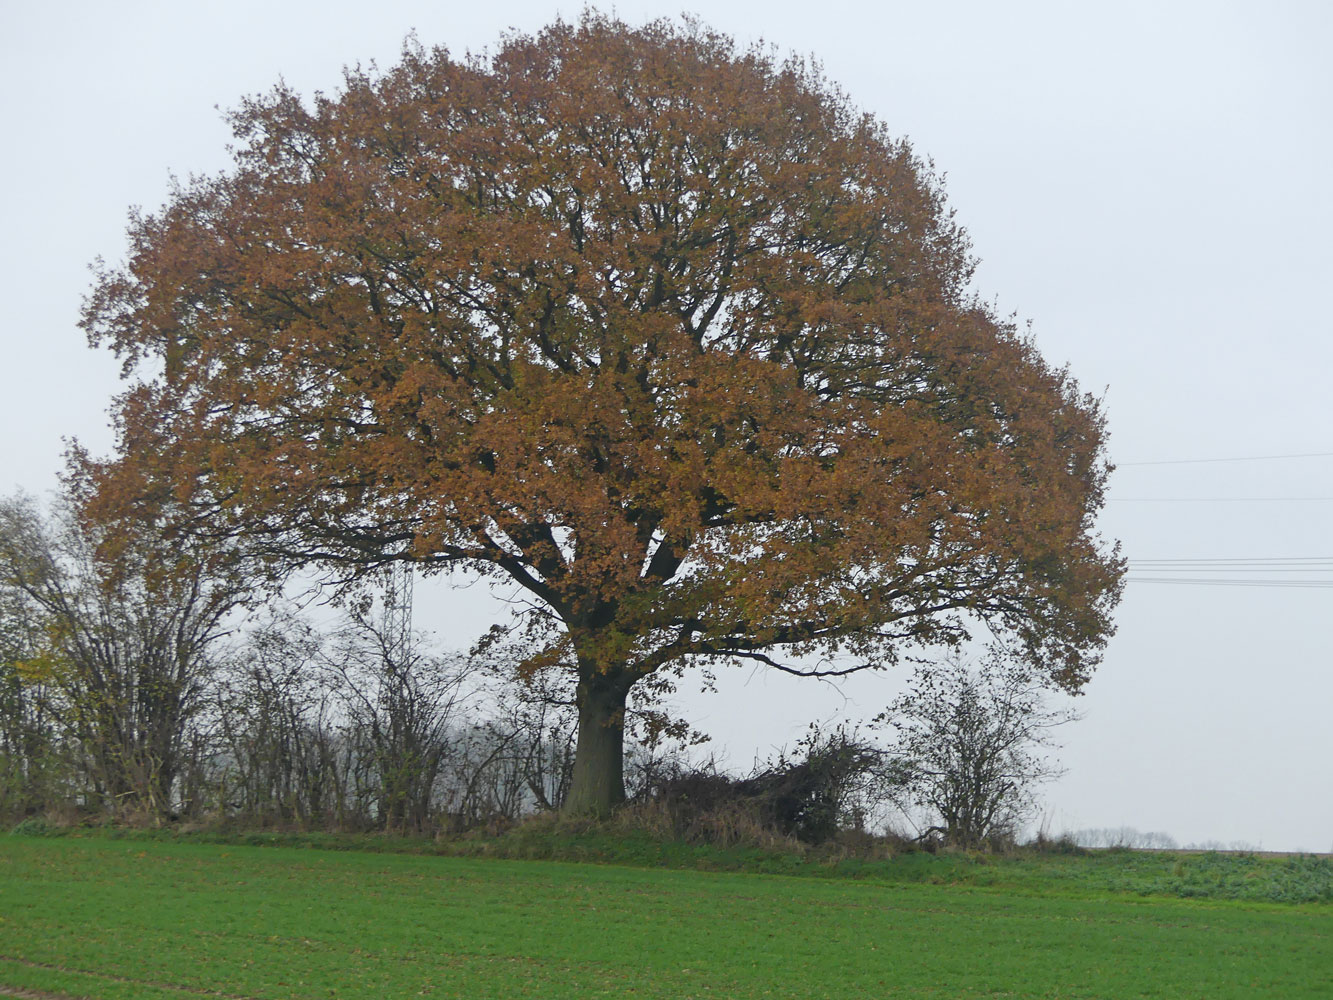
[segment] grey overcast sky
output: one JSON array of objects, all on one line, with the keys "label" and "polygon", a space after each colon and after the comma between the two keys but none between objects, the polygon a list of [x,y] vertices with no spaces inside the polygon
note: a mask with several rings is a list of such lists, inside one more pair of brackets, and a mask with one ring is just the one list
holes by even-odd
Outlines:
[{"label": "grey overcast sky", "polygon": [[[1044,792],[1050,830],[1127,825],[1189,841],[1240,842],[1273,850],[1333,850],[1333,390],[1333,321],[1327,299],[1333,267],[1333,4],[1322,2],[917,2],[698,0],[687,9],[718,30],[819,58],[831,78],[947,174],[950,198],[980,257],[977,291],[1031,324],[1042,352],[1107,400],[1117,472],[1102,528],[1133,560],[1264,560],[1164,572],[1136,563],[1104,664],[1077,705],[1085,718],[1063,732],[1066,776]],[[121,259],[128,206],[158,207],[170,176],[223,170],[229,133],[218,111],[283,79],[304,93],[337,90],[344,64],[393,64],[407,32],[457,52],[489,46],[509,27],[531,32],[580,6],[558,0],[505,2],[289,0],[62,2],[7,4],[0,22],[0,113],[6,153],[0,160],[0,337],[0,492],[52,490],[66,436],[104,453],[112,444],[105,414],[118,374],[110,355],[88,349],[75,324],[93,258]],[[722,675],[716,694],[682,693],[685,710],[739,763],[798,737],[807,722],[870,717],[894,694],[895,676],[861,676],[841,688],[756,673]],[[499,607],[480,586],[459,592],[421,587],[417,624],[462,647]],[[614,10],[630,23],[681,12],[674,2],[630,0]],[[1303,572],[1271,573],[1272,560],[1311,557]]]}]

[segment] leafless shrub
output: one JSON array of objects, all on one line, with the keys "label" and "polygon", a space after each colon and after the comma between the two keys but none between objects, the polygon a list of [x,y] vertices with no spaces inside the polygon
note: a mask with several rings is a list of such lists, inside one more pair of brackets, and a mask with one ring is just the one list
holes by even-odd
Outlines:
[{"label": "leafless shrub", "polygon": [[404,633],[402,627],[368,597],[349,604],[345,626],[338,631],[321,659],[342,698],[344,740],[351,750],[359,798],[379,829],[399,834],[427,832],[437,821],[436,789],[454,745],[462,711],[468,699],[469,664],[463,658],[426,654],[420,636]]},{"label": "leafless shrub", "polygon": [[1046,752],[1052,747],[1051,730],[1075,718],[1071,712],[1046,708],[1043,688],[1020,662],[996,650],[974,667],[958,656],[916,670],[905,693],[876,720],[896,730],[892,747],[905,776],[896,797],[903,809],[924,808],[933,819],[922,832],[921,840],[939,836],[947,843],[974,848],[985,843],[1012,843],[1023,816],[1032,804],[1035,786],[1061,773]]},{"label": "leafless shrub", "polygon": [[248,825],[290,824],[305,827],[341,827],[347,824],[351,811],[348,777],[353,756],[339,732],[338,702],[319,665],[320,640],[308,624],[289,616],[269,622],[252,633],[230,663],[216,694],[215,726],[218,748],[213,767],[213,793],[218,813]]}]

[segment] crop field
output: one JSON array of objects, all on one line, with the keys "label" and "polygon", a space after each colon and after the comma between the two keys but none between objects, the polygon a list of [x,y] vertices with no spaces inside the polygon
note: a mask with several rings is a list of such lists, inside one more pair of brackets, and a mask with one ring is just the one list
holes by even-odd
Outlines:
[{"label": "crop field", "polygon": [[806,876],[135,839],[2,836],[0,840],[0,996],[149,1000],[186,997],[305,998],[762,998],[1322,998],[1333,996],[1333,904],[1267,901],[1263,898],[1325,898],[1328,861],[1230,860],[1207,856],[1152,858],[1063,857],[1012,862],[911,856]]}]

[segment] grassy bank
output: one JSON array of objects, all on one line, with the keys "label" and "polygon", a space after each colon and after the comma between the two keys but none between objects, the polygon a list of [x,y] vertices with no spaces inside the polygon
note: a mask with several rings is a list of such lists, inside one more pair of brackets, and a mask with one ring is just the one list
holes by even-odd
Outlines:
[{"label": "grassy bank", "polygon": [[893,885],[910,883],[1003,888],[1022,892],[1160,895],[1180,898],[1292,903],[1333,903],[1333,856],[1168,851],[1017,849],[1006,853],[899,851],[869,841],[799,849],[795,844],[717,846],[666,839],[639,831],[539,820],[498,835],[441,839],[327,833],[151,830],[114,828],[35,828],[48,837],[172,844],[297,848],[331,851],[590,863],[625,866],[859,880]]},{"label": "grassy bank", "polygon": [[[252,998],[541,997],[898,997],[911,998],[1326,997],[1333,993],[1333,906],[1141,895],[1157,856],[1050,856],[1007,860],[911,855],[851,868],[806,860],[800,877],[695,870],[268,846],[102,837],[0,839],[0,985],[109,1000],[149,1000],[193,994]],[[621,845],[645,863],[643,845]]]}]

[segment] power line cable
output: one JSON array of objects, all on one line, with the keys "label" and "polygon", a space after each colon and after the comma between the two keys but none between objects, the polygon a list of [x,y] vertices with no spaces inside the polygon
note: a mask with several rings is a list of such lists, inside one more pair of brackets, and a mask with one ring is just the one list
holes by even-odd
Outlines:
[{"label": "power line cable", "polygon": [[[1319,589],[1333,589],[1333,578],[1273,579],[1276,574],[1333,574],[1333,556],[1298,556],[1294,557],[1213,557],[1128,559],[1128,567],[1133,575],[1125,577],[1127,583],[1156,583],[1176,585]],[[1321,496],[1293,497],[1108,497],[1109,502],[1160,503],[1319,503],[1333,501],[1333,497]],[[1117,468],[1152,466],[1290,460],[1333,457],[1332,451],[1209,458],[1135,461],[1117,463]],[[1220,578],[1205,574],[1268,573],[1266,578]],[[1175,576],[1155,575],[1167,573],[1201,575]]]},{"label": "power line cable", "polygon": [[1131,557],[1127,560],[1131,566],[1161,569],[1195,567],[1200,568],[1221,567],[1236,567],[1256,569],[1272,569],[1333,567],[1333,557],[1244,557],[1154,558],[1139,558]]},{"label": "power line cable", "polygon": [[[1130,574],[1125,580],[1131,583],[1164,583],[1180,585],[1271,587],[1322,589],[1333,587],[1333,556],[1282,556],[1278,557],[1191,557],[1128,559]],[[1261,577],[1252,576],[1240,578],[1229,574],[1265,574]]]},{"label": "power line cable", "polygon": [[1333,579],[1323,580],[1275,580],[1253,579],[1229,579],[1150,577],[1126,577],[1127,583],[1157,583],[1179,585],[1225,586],[1236,586],[1273,588],[1333,589]]},{"label": "power line cable", "polygon": [[1133,466],[1170,465],[1281,460],[1312,458],[1333,457],[1333,452],[1316,452],[1269,455],[1259,455],[1217,458],[1137,461],[1115,463],[1117,468]]},{"label": "power line cable", "polygon": [[1280,502],[1326,502],[1333,501],[1333,496],[1308,496],[1306,497],[1109,497],[1107,502],[1198,503],[1257,503]]},{"label": "power line cable", "polygon": [[1327,556],[1130,556],[1129,563],[1330,563],[1333,559],[1333,555]]},{"label": "power line cable", "polygon": [[1328,574],[1333,573],[1333,565],[1304,567],[1277,568],[1261,566],[1211,566],[1207,567],[1173,566],[1153,567],[1137,566],[1131,565],[1131,570],[1141,573],[1173,572],[1178,573],[1198,572],[1221,573],[1281,573],[1285,574],[1300,573],[1317,573]]}]

